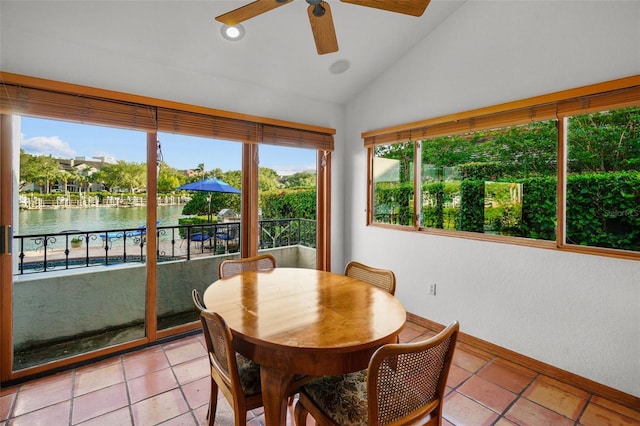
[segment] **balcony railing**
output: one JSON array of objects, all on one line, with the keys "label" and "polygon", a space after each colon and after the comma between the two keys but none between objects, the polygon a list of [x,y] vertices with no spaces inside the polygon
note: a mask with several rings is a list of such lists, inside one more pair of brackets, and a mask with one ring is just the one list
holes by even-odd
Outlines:
[{"label": "balcony railing", "polygon": [[[146,258],[146,227],[98,230],[94,231],[68,230],[57,233],[25,235],[17,235],[13,237],[15,251],[19,260],[16,275],[30,274],[99,266],[107,266],[131,263],[144,263]],[[240,222],[234,222],[191,225],[157,226],[157,261],[190,260],[195,257],[220,255],[239,251],[240,243]],[[314,220],[296,218],[264,220],[259,222],[259,248],[264,249],[300,245],[315,248],[316,234],[316,224]]]}]

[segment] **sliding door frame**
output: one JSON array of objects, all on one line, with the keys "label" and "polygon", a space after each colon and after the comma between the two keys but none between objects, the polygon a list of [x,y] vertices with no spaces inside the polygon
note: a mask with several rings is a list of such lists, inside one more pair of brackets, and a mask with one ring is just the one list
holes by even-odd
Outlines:
[{"label": "sliding door frame", "polygon": [[[217,123],[227,124],[252,123],[256,130],[247,138],[232,139],[242,144],[242,193],[241,254],[244,258],[258,253],[258,170],[257,153],[261,143],[314,149],[318,152],[317,211],[317,269],[328,270],[330,263],[330,161],[335,129],[225,111],[60,82],[0,72],[1,127],[0,140],[0,221],[5,248],[13,245],[11,235],[6,231],[12,225],[14,200],[13,165],[13,115],[29,115],[54,119],[64,119],[66,104],[57,98],[87,97],[90,102],[124,104],[144,113],[145,123],[142,128],[135,127],[135,119],[131,128],[146,131],[147,205],[147,253],[157,253],[157,161],[158,110],[163,109],[165,115],[175,113],[184,117],[211,118]],[[196,322],[164,330],[157,330],[157,260],[155,256],[147,256],[146,270],[145,337],[109,347],[13,372],[12,309],[13,269],[11,253],[0,253],[0,383],[4,384],[24,380],[32,376],[45,374],[68,368],[106,356],[151,344],[159,340],[199,328]],[[40,113],[30,114],[21,109],[30,102],[17,97],[22,88],[37,94],[45,91],[58,101],[55,112],[49,116],[40,104],[30,105]],[[82,103],[68,107],[72,114],[82,113]],[[92,116],[98,123],[104,119],[103,111],[97,109],[96,116]],[[149,128],[149,119],[155,120],[155,129]],[[72,117],[70,121],[84,122]]]}]

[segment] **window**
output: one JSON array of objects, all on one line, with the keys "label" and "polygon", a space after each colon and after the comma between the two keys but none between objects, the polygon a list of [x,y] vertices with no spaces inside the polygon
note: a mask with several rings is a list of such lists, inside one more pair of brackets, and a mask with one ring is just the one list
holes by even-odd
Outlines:
[{"label": "window", "polygon": [[[147,203],[140,225],[157,232],[144,232],[136,228],[117,240],[119,244],[134,243],[147,255],[144,263],[120,268],[103,268],[88,280],[85,275],[92,272],[62,270],[40,280],[46,288],[55,280],[77,293],[73,286],[87,287],[84,292],[95,296],[78,299],[87,310],[101,304],[107,291],[94,291],[99,280],[129,288],[118,299],[123,305],[110,304],[110,311],[127,311],[136,318],[118,315],[116,319],[141,325],[136,334],[115,338],[105,347],[90,351],[85,349],[53,356],[51,363],[36,365],[29,360],[23,362],[12,355],[14,343],[19,344],[14,328],[19,328],[25,341],[32,334],[25,325],[31,312],[25,302],[28,291],[43,292],[34,279],[28,285],[20,281],[23,294],[15,294],[16,284],[11,268],[0,265],[0,287],[3,318],[0,328],[3,337],[0,347],[0,383],[153,342],[165,337],[197,328],[198,324],[192,321],[193,306],[189,295],[196,282],[205,285],[216,279],[217,263],[208,261],[206,269],[185,261],[158,263],[158,258],[167,256],[166,243],[172,248],[183,239],[181,235],[167,234],[171,228],[179,228],[159,206],[159,199],[173,197],[172,191],[178,183],[163,157],[159,142],[163,140],[165,160],[176,160],[170,153],[172,148],[187,152],[199,139],[209,142],[205,149],[193,149],[189,168],[198,168],[215,155],[232,154],[232,160],[224,163],[230,170],[223,176],[243,189],[234,200],[225,200],[224,206],[240,210],[239,224],[225,223],[220,245],[224,245],[225,256],[250,256],[258,253],[258,147],[267,144],[285,148],[287,156],[297,148],[323,160],[317,162],[316,219],[311,235],[319,237],[309,244],[316,245],[310,266],[328,270],[330,262],[329,228],[330,224],[330,153],[333,149],[333,129],[194,106],[0,72],[0,113],[2,121],[0,156],[4,173],[0,174],[0,194],[18,192],[16,185],[20,171],[12,165],[18,150],[19,116],[70,122],[75,126],[97,126],[87,141],[88,145],[113,129],[136,134],[135,138],[117,138],[129,143],[128,150],[141,158],[136,161],[143,169],[144,180],[113,182],[105,172],[95,184],[104,187],[126,187],[129,192],[146,187]],[[74,177],[41,178],[37,169],[30,180],[56,191],[51,197],[66,203],[71,197],[62,197],[65,191],[87,194],[88,176],[101,176],[82,167]],[[17,218],[15,202],[7,197],[2,197],[3,206],[0,227],[3,245],[11,236],[9,232]],[[93,327],[99,317],[89,324],[78,314],[80,320],[52,323],[51,327],[58,327],[71,339],[77,340],[86,327]],[[100,230],[90,234],[104,235],[103,251],[111,250],[110,233]],[[177,147],[172,145],[174,135],[186,136]],[[19,254],[14,250],[10,260],[15,266],[19,261]],[[85,236],[85,245],[70,250],[89,250]],[[100,322],[96,325],[105,330],[111,324]],[[189,316],[182,319],[181,314],[187,308]],[[193,274],[201,274],[198,280],[193,279]],[[112,280],[108,273],[119,275]]]},{"label": "window", "polygon": [[422,173],[422,227],[549,240],[555,240],[557,152],[556,147],[557,141],[556,120],[548,120],[524,125],[507,126],[502,128],[442,137],[421,141]]},{"label": "window", "polygon": [[640,252],[640,107],[632,107],[571,116],[566,119],[567,133],[566,224],[565,244],[626,250]]},{"label": "window", "polygon": [[[263,144],[259,148],[259,169],[258,184],[260,188],[258,199],[260,214],[258,229],[259,253],[269,253],[275,256],[278,265],[287,265],[291,258],[297,258],[297,267],[315,269],[317,264],[316,248],[317,244],[317,153],[313,150]],[[281,245],[286,245],[289,249],[278,252],[271,250]]]},{"label": "window", "polygon": [[384,223],[405,226],[413,226],[413,215],[414,211],[413,204],[414,191],[413,184],[414,154],[415,150],[413,143],[406,142],[397,144],[377,146],[374,150],[373,167],[373,177],[374,221]]},{"label": "window", "polygon": [[[26,274],[15,277],[11,301],[12,313],[13,369],[21,370],[125,343],[146,338],[145,313],[146,278],[142,266],[148,258],[147,247],[134,232],[106,232],[145,224],[147,212],[145,191],[147,186],[145,170],[146,133],[138,131],[21,116],[20,125],[14,128],[22,134],[20,178],[21,187],[20,208],[13,230],[14,252],[19,259],[14,265],[14,272],[21,270]],[[107,257],[112,265],[126,261],[134,268],[111,269],[108,281],[96,279],[96,274],[81,275],[85,262],[103,263]],[[110,157],[127,152],[127,162]],[[45,254],[47,267],[53,274],[41,273]],[[119,203],[128,203],[126,208],[112,208]],[[78,239],[79,246],[73,247],[73,239]],[[37,327],[34,316],[37,311]]]},{"label": "window", "polygon": [[574,90],[545,96],[542,104],[538,98],[513,103],[519,108],[494,107],[421,122],[363,134],[371,158],[369,224],[497,241],[617,255],[622,249],[633,257],[640,252],[640,103],[639,77]]}]

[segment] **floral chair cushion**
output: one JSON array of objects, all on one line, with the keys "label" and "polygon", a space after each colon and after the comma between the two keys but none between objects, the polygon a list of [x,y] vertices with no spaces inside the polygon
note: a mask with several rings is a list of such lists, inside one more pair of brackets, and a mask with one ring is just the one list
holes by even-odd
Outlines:
[{"label": "floral chair cushion", "polygon": [[239,375],[242,389],[245,395],[249,396],[257,394],[261,392],[260,365],[242,355],[236,352],[236,358]]},{"label": "floral chair cushion", "polygon": [[340,376],[328,376],[317,379],[304,386],[305,391],[314,402],[330,417],[338,424],[347,426],[366,425],[368,418],[367,387],[366,383],[367,377],[367,369]]}]

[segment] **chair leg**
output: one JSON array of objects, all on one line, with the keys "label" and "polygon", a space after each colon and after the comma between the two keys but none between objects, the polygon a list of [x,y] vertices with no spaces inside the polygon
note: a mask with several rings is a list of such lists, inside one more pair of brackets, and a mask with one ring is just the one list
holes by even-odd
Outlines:
[{"label": "chair leg", "polygon": [[237,412],[234,408],[235,424],[236,425],[246,425],[247,421],[246,420],[246,416],[247,412],[246,411],[242,412]]},{"label": "chair leg", "polygon": [[217,408],[218,390],[218,386],[216,382],[212,378],[211,380],[210,399],[208,411],[207,415],[208,425],[210,426],[214,426],[215,422],[216,412]]},{"label": "chair leg", "polygon": [[294,413],[295,425],[298,426],[305,426],[308,414],[308,411],[300,401],[300,399],[299,398],[297,402],[295,405],[294,409]]}]

